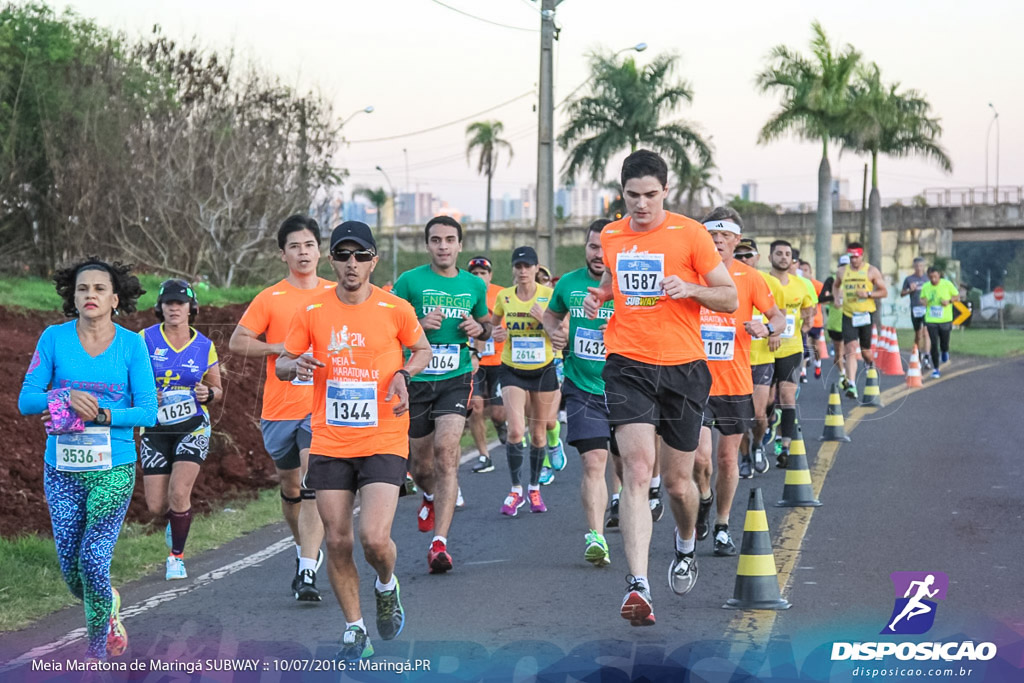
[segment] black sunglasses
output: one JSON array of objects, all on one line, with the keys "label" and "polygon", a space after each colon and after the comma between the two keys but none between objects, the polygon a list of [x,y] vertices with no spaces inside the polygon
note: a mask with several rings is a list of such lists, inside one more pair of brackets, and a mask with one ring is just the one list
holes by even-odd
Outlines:
[{"label": "black sunglasses", "polygon": [[743,253],[734,254],[734,258],[738,259],[742,259],[753,258],[756,254],[756,252],[747,252]]},{"label": "black sunglasses", "polygon": [[356,261],[362,263],[369,262],[376,256],[375,252],[368,250],[361,250],[357,251],[347,250],[337,250],[332,253],[336,261],[346,262],[353,256],[355,256]]}]

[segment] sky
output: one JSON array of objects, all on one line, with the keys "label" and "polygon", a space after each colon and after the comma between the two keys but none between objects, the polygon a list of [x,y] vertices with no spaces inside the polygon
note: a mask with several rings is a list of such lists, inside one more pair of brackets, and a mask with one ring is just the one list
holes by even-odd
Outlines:
[{"label": "sky", "polygon": [[[688,81],[694,92],[693,105],[681,107],[672,117],[693,123],[712,141],[720,176],[716,185],[726,196],[739,193],[742,182],[757,182],[759,200],[774,203],[815,201],[821,145],[792,138],[758,146],[757,133],[778,106],[778,96],[759,94],[753,84],[772,47],[783,44],[808,54],[812,20],[819,19],[835,45],[849,43],[881,67],[883,79],[925,93],[944,129],[941,141],[955,165],[951,175],[920,159],[882,159],[878,176],[883,199],[910,198],[929,187],[985,187],[988,140],[988,181],[996,184],[996,130],[991,102],[998,113],[999,185],[1024,186],[1024,41],[1020,36],[1024,6],[1019,0],[863,0],[838,4],[807,0],[708,2],[673,0],[563,0],[556,13],[561,32],[555,44],[555,102],[587,80],[587,53],[595,49],[620,50],[644,41],[649,49],[634,56],[642,64],[664,51],[681,56],[676,77]],[[294,0],[288,3],[264,0],[76,0],[66,5],[107,27],[142,36],[158,23],[167,35],[218,50],[230,50],[302,90],[314,89],[331,102],[345,129],[337,163],[349,170],[348,189],[363,185],[388,187],[376,165],[385,169],[396,191],[431,191],[465,213],[483,216],[487,185],[466,157],[466,124],[475,120],[500,120],[515,157],[501,160],[494,181],[494,196],[513,195],[536,180],[536,93],[539,71],[539,3],[529,0],[442,0],[385,0]],[[830,149],[833,175],[849,180],[849,198],[860,203],[864,158]],[[467,118],[429,133],[376,142],[365,141],[408,133]],[[566,121],[562,112],[556,112],[556,135]],[[502,26],[465,16],[450,7],[467,12]],[[374,112],[352,115],[370,104]],[[522,94],[521,99],[481,114]],[[556,173],[565,157],[558,151]],[[617,164],[606,176],[617,177]]]}]

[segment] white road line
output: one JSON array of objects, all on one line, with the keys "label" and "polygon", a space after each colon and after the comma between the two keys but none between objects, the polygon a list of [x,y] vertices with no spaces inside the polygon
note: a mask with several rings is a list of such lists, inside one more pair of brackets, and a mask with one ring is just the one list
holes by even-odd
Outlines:
[{"label": "white road line", "polygon": [[510,560],[504,559],[500,559],[496,560],[477,561],[469,562],[463,562],[462,565],[466,566],[492,564],[506,562]]}]

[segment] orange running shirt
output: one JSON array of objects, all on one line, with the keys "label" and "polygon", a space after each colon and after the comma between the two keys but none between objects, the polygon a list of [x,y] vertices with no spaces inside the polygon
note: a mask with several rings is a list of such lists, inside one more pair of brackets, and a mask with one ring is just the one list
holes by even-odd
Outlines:
[{"label": "orange running shirt", "polygon": [[679,365],[706,358],[700,332],[700,304],[692,299],[671,300],[661,289],[661,280],[675,274],[686,282],[698,284],[701,278],[722,262],[712,239],[702,224],[678,214],[667,213],[664,221],[654,229],[644,232],[632,230],[629,217],[611,223],[601,231],[601,240],[606,267],[612,281],[615,312],[610,321],[605,335],[606,350],[640,362],[657,365]]},{"label": "orange running shirt", "polygon": [[[319,277],[316,287],[309,289],[301,289],[294,286],[285,279],[259,293],[253,300],[238,323],[257,335],[264,335],[266,343],[275,344],[284,342],[295,313],[303,308],[310,299],[326,289],[334,289],[335,283]],[[261,418],[268,420],[302,420],[311,413],[312,384],[308,382],[287,382],[277,379],[274,367],[277,355],[266,356],[265,379],[263,393]]]},{"label": "orange running shirt", "polygon": [[[819,328],[824,326],[824,321],[821,304],[820,303],[815,305],[815,315],[812,324],[812,328]],[[812,278],[808,278],[814,286],[815,295],[820,298],[822,294],[823,283]]]},{"label": "orange running shirt", "polygon": [[403,347],[412,347],[423,333],[412,306],[402,299],[373,286],[371,297],[356,306],[342,303],[333,289],[317,295],[295,317],[284,344],[289,353],[299,355],[311,348],[314,357],[326,365],[314,371],[311,426],[313,434],[310,452],[329,457],[361,457],[384,453],[408,457],[409,412],[397,417],[392,413],[398,397],[385,401],[389,385],[395,373],[404,366]]},{"label": "orange running shirt", "polygon": [[[485,347],[485,351],[481,353],[479,364],[482,366],[499,366],[501,363],[501,359],[504,347],[504,342],[494,342],[492,337],[487,343]],[[487,305],[489,314],[493,314],[498,294],[505,288],[492,283],[488,286],[487,293]]]},{"label": "orange running shirt", "polygon": [[752,394],[753,388],[750,361],[750,346],[751,338],[743,324],[751,319],[754,307],[766,311],[775,305],[774,297],[767,283],[757,270],[734,259],[729,271],[737,290],[739,306],[734,314],[720,313],[701,307],[701,333],[712,379],[711,396],[743,396]]}]

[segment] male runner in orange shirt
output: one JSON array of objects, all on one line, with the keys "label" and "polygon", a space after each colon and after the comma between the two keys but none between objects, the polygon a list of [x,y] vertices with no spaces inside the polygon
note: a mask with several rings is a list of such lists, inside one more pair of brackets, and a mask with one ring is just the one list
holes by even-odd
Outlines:
[{"label": "male runner in orange shirt", "polygon": [[700,332],[700,306],[716,311],[733,313],[738,305],[736,290],[706,229],[694,220],[664,211],[668,174],[666,162],[656,153],[641,149],[625,159],[620,177],[628,216],[605,227],[601,237],[606,269],[598,287],[591,287],[584,303],[585,314],[593,320],[604,302],[613,298],[615,310],[605,334],[607,361],[603,371],[610,424],[615,426],[616,441],[623,460],[623,487],[620,500],[620,520],[625,553],[631,574],[627,576],[628,589],[619,613],[634,626],[655,624],[647,572],[652,522],[648,492],[653,470],[657,433],[662,437],[662,474],[676,521],[675,556],[670,568],[670,585],[679,595],[689,591],[696,579],[694,528],[697,514],[697,492],[693,477],[694,453],[698,446],[701,422],[711,383]]}]

